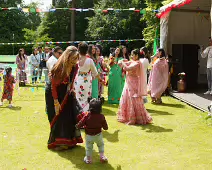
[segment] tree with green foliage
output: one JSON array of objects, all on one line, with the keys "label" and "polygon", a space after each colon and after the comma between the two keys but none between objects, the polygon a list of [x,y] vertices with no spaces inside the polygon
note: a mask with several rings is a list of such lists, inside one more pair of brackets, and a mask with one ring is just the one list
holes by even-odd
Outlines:
[{"label": "tree with green foliage", "polygon": [[[67,9],[68,10],[60,9],[62,10],[57,10],[53,12],[46,13],[39,28],[38,27],[39,36],[47,35],[52,38],[52,41],[70,41],[71,33],[71,12],[68,8],[70,8],[71,7],[69,2],[67,1],[69,0],[62,0],[57,2],[59,3],[55,3],[55,7],[60,8],[67,8]],[[85,38],[86,38],[84,33],[87,27],[88,20],[85,18],[94,14],[91,12],[76,12],[76,40],[85,40]],[[92,8],[93,6],[94,5],[90,2],[85,0],[80,0],[76,1],[76,7],[79,8]]]},{"label": "tree with green foliage", "polygon": [[[11,42],[9,43],[18,42],[23,42],[29,39],[24,38],[26,37],[26,29],[28,35],[30,31],[35,31],[39,25],[41,21],[39,14],[35,13],[24,13],[23,11],[16,9],[9,9],[11,10],[4,11],[0,11],[0,28],[1,26],[0,33],[1,37],[0,42],[4,43]],[[25,7],[32,7],[36,8],[38,4],[34,3],[33,3],[28,6],[24,5],[21,0],[12,0],[5,2],[0,1],[0,7],[6,7],[4,8],[13,7],[18,7],[16,6]],[[19,48],[24,47],[20,45],[9,45],[7,46],[0,46],[0,54],[12,54],[16,54]],[[27,46],[27,51],[31,51],[31,46]]]},{"label": "tree with green foliage", "polygon": [[[94,8],[96,9],[95,12],[95,16],[89,18],[89,23],[88,28],[86,32],[88,38],[89,36],[91,40],[106,39],[141,39],[143,38],[142,31],[145,26],[145,22],[140,22],[140,18],[144,16],[139,13],[135,13],[131,11],[110,11],[106,14],[102,12],[102,10],[113,7],[113,8],[118,9],[128,9],[132,7],[134,7],[137,9],[141,9],[145,8],[145,4],[142,1],[138,0],[122,0],[116,1],[110,0],[104,1],[106,0],[102,0],[98,2],[100,3],[95,4]],[[141,47],[143,43],[144,42],[137,42],[137,47]],[[103,46],[109,48],[108,43],[104,43]],[[116,45],[120,45],[117,43],[113,42],[112,46]],[[133,46],[136,46],[136,43],[133,43]],[[96,10],[98,9],[103,9],[100,11]]]},{"label": "tree with green foliage", "polygon": [[[144,17],[141,21],[144,22],[142,21],[146,22],[146,28],[144,28],[143,33],[144,38],[146,42],[146,46],[151,49],[153,47],[153,43],[157,43],[159,46],[159,39],[160,19],[156,17],[156,13],[158,9],[164,5],[165,5],[173,1],[174,0],[145,0],[147,6],[146,11],[147,11],[145,16]],[[155,12],[152,11],[156,10],[155,11]],[[155,41],[157,42],[154,42]]]}]

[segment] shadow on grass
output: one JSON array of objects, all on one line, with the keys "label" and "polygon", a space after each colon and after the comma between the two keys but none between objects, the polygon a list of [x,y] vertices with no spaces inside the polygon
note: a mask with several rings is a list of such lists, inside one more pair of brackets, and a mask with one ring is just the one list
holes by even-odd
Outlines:
[{"label": "shadow on grass", "polygon": [[148,109],[147,110],[151,115],[155,114],[153,115],[175,115],[170,113],[169,112],[156,110]]},{"label": "shadow on grass", "polygon": [[106,101],[105,99],[104,106],[107,107],[114,108],[118,108],[119,106],[119,104],[109,104],[107,99]]},{"label": "shadow on grass", "polygon": [[119,141],[118,135],[120,134],[118,134],[120,130],[117,130],[113,133],[112,134],[107,131],[103,131],[102,134],[103,132],[103,137],[105,138],[110,142],[114,142],[114,143]]},{"label": "shadow on grass", "polygon": [[109,109],[103,107],[102,112],[103,115],[108,116],[116,116],[116,112]]},{"label": "shadow on grass", "polygon": [[38,87],[39,88],[40,87],[45,88],[45,85],[43,84],[37,84],[31,85],[33,84],[28,84],[24,86],[20,86],[20,87],[25,88],[29,87],[27,88],[32,87]]},{"label": "shadow on grass", "polygon": [[22,109],[22,107],[18,106],[14,106],[10,108],[7,106],[0,106],[0,108],[8,109],[17,111]]},{"label": "shadow on grass", "polygon": [[146,130],[146,132],[150,133],[154,133],[169,132],[173,132],[173,129],[166,129],[162,127],[151,124],[146,125],[142,126],[142,130]]},{"label": "shadow on grass", "polygon": [[153,103],[153,105],[156,105],[169,107],[180,108],[184,108],[185,106],[181,104],[175,104],[167,103],[157,104]]},{"label": "shadow on grass", "polygon": [[[85,148],[81,146],[77,146],[69,150],[63,151],[57,151],[58,155],[70,161],[71,161],[71,163],[75,165],[75,167],[81,170],[90,170],[97,169],[112,170],[116,170],[116,169],[112,167],[109,163],[105,164],[100,163],[99,154],[97,152],[93,151],[93,155],[92,157],[93,163],[91,164],[85,164],[83,160],[85,155]],[[120,168],[119,170],[121,170]],[[118,170],[118,167],[117,168]]]}]

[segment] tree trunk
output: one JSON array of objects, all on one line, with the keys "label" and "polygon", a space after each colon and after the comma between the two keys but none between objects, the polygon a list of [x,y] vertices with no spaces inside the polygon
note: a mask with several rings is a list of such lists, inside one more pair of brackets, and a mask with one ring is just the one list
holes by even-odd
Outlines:
[{"label": "tree trunk", "polygon": [[[75,19],[76,15],[74,14],[76,14],[75,11],[76,10],[73,10],[71,16],[71,41],[75,41]],[[74,0],[72,0],[72,8],[76,8],[76,1]]]}]

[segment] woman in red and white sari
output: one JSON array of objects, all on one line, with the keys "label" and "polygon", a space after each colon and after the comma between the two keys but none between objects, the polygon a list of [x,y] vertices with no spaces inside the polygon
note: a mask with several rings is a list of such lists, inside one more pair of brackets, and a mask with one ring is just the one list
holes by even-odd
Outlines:
[{"label": "woman in red and white sari", "polygon": [[147,84],[145,78],[144,68],[142,64],[139,60],[140,56],[140,51],[138,50],[133,50],[131,54],[132,58],[132,61],[127,62],[126,60],[121,60],[119,63],[123,68],[126,72],[126,81],[122,94],[120,102],[120,104],[118,112],[118,121],[129,125],[140,124],[145,125],[143,124],[148,124],[152,122],[152,118],[151,117],[145,108],[143,101],[143,96],[147,96]]},{"label": "woman in red and white sari", "polygon": [[151,96],[152,100],[152,103],[160,104],[162,103],[161,96],[166,89],[168,85],[169,71],[169,69],[167,61],[165,57],[165,52],[162,48],[158,49],[158,50],[156,55],[157,59],[154,63],[151,71],[150,74],[148,85],[148,91]]}]

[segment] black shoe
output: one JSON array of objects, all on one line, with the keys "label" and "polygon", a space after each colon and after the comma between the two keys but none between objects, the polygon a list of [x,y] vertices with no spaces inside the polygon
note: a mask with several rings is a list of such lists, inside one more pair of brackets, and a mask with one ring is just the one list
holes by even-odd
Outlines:
[{"label": "black shoe", "polygon": [[209,105],[208,108],[209,112],[211,112],[211,105]]}]

